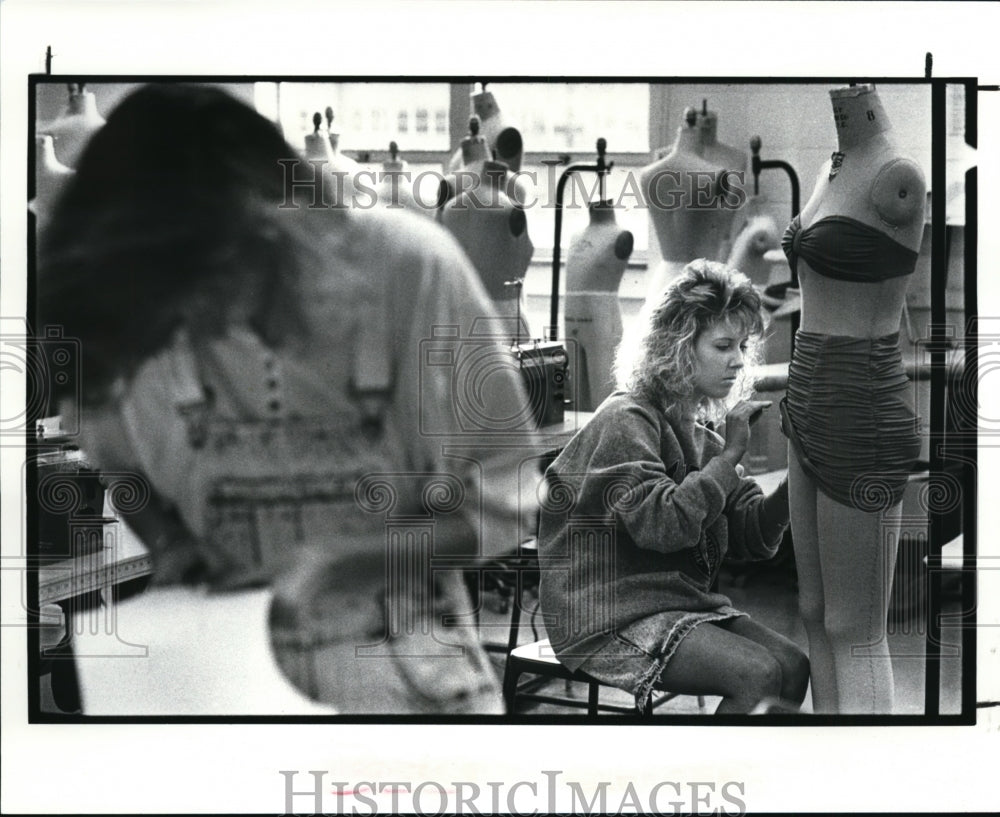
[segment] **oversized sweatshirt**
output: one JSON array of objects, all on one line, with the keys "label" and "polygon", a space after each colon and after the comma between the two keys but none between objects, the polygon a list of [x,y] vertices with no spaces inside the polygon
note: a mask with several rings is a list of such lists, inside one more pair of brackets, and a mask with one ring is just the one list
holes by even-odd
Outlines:
[{"label": "oversized sweatshirt", "polygon": [[607,398],[590,422],[568,443],[546,472],[547,493],[540,512],[539,553],[541,572],[540,600],[547,633],[557,655],[565,665],[574,670],[612,638],[612,633],[653,614],[674,613],[672,630],[685,635],[696,623],[739,615],[725,596],[711,590],[726,553],[744,559],[769,559],[777,550],[788,517],[765,513],[763,492],[754,480],[742,476],[721,454],[724,441],[707,427],[682,418],[676,406],[662,410],[648,401],[621,392]]}]

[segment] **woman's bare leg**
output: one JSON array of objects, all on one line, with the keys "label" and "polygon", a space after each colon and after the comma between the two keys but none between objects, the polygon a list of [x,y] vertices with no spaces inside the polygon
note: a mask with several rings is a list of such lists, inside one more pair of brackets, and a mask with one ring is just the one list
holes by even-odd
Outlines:
[{"label": "woman's bare leg", "polygon": [[782,664],[761,644],[715,624],[707,623],[695,627],[681,642],[661,676],[658,686],[673,693],[695,695],[719,695],[724,697],[715,714],[748,713],[761,699],[780,696],[783,684]]},{"label": "woman's bare leg", "polygon": [[783,635],[763,625],[749,617],[744,616],[721,622],[717,625],[729,631],[761,645],[777,660],[782,670],[782,683],[779,695],[782,700],[797,705],[802,705],[808,686],[810,674],[810,664],[808,659],[795,643]]}]

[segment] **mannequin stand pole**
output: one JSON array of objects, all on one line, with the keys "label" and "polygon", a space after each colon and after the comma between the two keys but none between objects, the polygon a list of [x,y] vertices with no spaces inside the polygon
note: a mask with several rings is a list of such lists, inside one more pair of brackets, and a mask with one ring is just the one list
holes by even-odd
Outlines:
[{"label": "mannequin stand pole", "polygon": [[597,172],[599,180],[599,196],[602,201],[604,197],[606,175],[612,169],[614,162],[605,163],[606,140],[600,137],[597,141],[598,158],[596,164],[571,164],[563,171],[557,183],[552,272],[552,290],[550,308],[549,340],[558,340],[558,314],[561,250],[560,246],[562,226],[563,196],[566,184],[572,173],[587,172]]}]

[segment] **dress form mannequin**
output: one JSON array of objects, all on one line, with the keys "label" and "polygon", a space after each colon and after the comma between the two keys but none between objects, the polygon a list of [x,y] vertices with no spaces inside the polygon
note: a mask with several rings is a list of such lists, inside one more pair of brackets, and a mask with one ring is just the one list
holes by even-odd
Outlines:
[{"label": "dress form mannequin", "polygon": [[508,126],[492,92],[486,90],[484,84],[481,88],[474,90],[471,95],[472,109],[481,121],[483,134],[486,138],[488,147],[492,150],[496,149],[498,135]]},{"label": "dress form mannequin", "polygon": [[[475,177],[484,178],[484,167],[491,159],[495,151],[489,148],[486,137],[482,135],[479,117],[474,115],[469,121],[469,134],[462,140],[459,150],[460,162],[440,181],[438,193],[438,206],[441,207],[456,196],[457,192],[469,190],[474,184]],[[508,197],[517,204],[523,205],[527,200],[527,192],[521,178],[511,173],[511,166],[497,155],[496,165],[491,172],[495,174],[501,173],[498,165],[503,165],[502,187]],[[523,152],[523,143],[519,132],[514,128],[506,128],[500,141],[501,148],[515,160],[519,167]]]},{"label": "dress form mannequin", "polygon": [[[470,101],[473,114],[477,119],[479,124],[479,132],[482,136],[487,153],[487,158],[492,157],[497,150],[496,158],[506,163],[515,173],[520,168],[520,155],[516,159],[517,164],[507,161],[509,157],[498,151],[498,138],[500,134],[507,126],[493,94],[485,90],[478,82],[470,96]],[[461,147],[453,153],[448,166],[449,172],[453,172],[469,164]]]},{"label": "dress form mannequin", "polygon": [[29,203],[29,209],[36,215],[38,231],[43,228],[48,212],[55,200],[63,184],[73,174],[72,170],[59,162],[55,154],[52,135],[41,134],[36,137],[36,175],[35,196]]},{"label": "dress form mannequin", "polygon": [[319,112],[315,112],[312,118],[314,129],[312,133],[307,133],[304,138],[304,145],[306,158],[312,160],[321,160],[333,163],[333,151],[329,138],[321,132],[322,118]]},{"label": "dress form mannequin", "polygon": [[[469,123],[469,129],[467,134],[462,140],[459,147],[449,163],[449,173],[440,181],[438,195],[438,208],[443,207],[445,203],[454,198],[459,185],[458,174],[463,173],[481,175],[484,162],[490,158],[485,138],[480,133],[480,122],[478,116],[471,116]],[[463,180],[462,188],[467,189],[469,185],[467,181]]]},{"label": "dress form mannequin", "polygon": [[647,300],[655,299],[670,280],[691,260],[698,258],[720,261],[724,260],[731,215],[719,206],[721,197],[720,179],[726,168],[701,156],[702,140],[695,110],[690,107],[685,113],[685,122],[678,128],[676,140],[667,155],[644,168],[640,174],[640,186],[647,205],[662,257],[662,263],[651,272]]},{"label": "dress form mannequin", "polygon": [[623,325],[618,290],[633,248],[633,234],[617,225],[612,201],[591,202],[589,209],[590,220],[586,228],[572,239],[567,256],[566,277],[565,322],[568,337],[574,339],[578,346],[575,358],[579,366],[575,376],[579,411],[593,411],[614,389],[613,366],[615,351],[622,338]]},{"label": "dress form mannequin", "polygon": [[339,174],[346,172],[347,176],[338,176],[343,181],[337,181],[334,185],[335,194],[340,193],[345,201],[349,199],[349,194],[353,189],[354,177],[359,165],[333,150],[333,137],[340,138],[337,134],[324,133],[322,129],[322,118],[319,112],[315,112],[312,118],[314,129],[312,133],[306,134],[304,138],[305,156],[307,160],[324,162],[323,172]]},{"label": "dress form mannequin", "polygon": [[496,152],[497,160],[507,165],[513,173],[519,173],[523,157],[523,140],[518,129],[511,127],[506,127],[498,134],[496,142]]},{"label": "dress form mannequin", "polygon": [[[920,168],[893,144],[891,127],[873,85],[862,85],[830,91],[839,147],[824,167],[797,224],[793,222],[782,245],[798,271],[801,293],[801,321],[790,371],[786,410],[791,520],[799,582],[800,607],[809,637],[814,708],[816,712],[889,713],[893,707],[893,678],[885,627],[896,555],[902,486],[919,449],[910,391],[899,357],[897,335],[906,291],[924,227],[925,182]],[[853,264],[871,278],[850,280],[836,268]],[[837,480],[847,481],[856,472],[847,500],[836,488]],[[836,448],[837,457],[830,457],[823,448]],[[825,358],[809,351],[818,347]]]},{"label": "dress form mannequin", "polygon": [[85,84],[70,84],[67,106],[57,119],[38,130],[52,136],[55,142],[56,157],[64,165],[70,168],[74,167],[79,156],[92,134],[104,125],[105,121],[98,111],[95,94],[85,90]]},{"label": "dress form mannequin", "polygon": [[769,283],[772,265],[765,257],[766,252],[779,248],[780,242],[779,229],[773,218],[766,214],[752,215],[745,221],[734,241],[726,264],[737,269],[749,277],[752,283],[760,289],[764,289]]},{"label": "dress form mannequin", "polygon": [[[749,164],[748,155],[745,151],[718,142],[717,137],[718,118],[715,112],[708,111],[706,99],[697,120],[700,135],[701,155],[708,161],[731,171],[736,171],[743,174],[742,178],[745,180]],[[728,215],[730,224],[726,234],[730,240],[735,240],[735,233],[739,230],[738,221],[739,210],[735,208],[722,210],[720,218]],[[730,187],[735,187],[740,184],[735,176],[729,175],[728,180]],[[724,253],[732,252],[728,246],[724,246]],[[747,269],[741,271],[749,275]]]},{"label": "dress form mannequin", "polygon": [[419,205],[414,196],[412,181],[408,176],[406,161],[400,158],[397,144],[394,140],[389,146],[390,158],[383,163],[377,193],[379,205],[391,209],[402,208],[425,215],[432,213],[428,208]]},{"label": "dress form mannequin", "polygon": [[335,170],[348,172],[352,178],[361,167],[354,160],[340,153],[339,148],[339,140],[340,134],[333,129],[334,113],[332,108],[328,106],[325,110],[325,116],[327,124],[327,132],[333,158],[333,166]]},{"label": "dress form mannequin", "polygon": [[511,283],[523,278],[530,262],[534,248],[527,231],[525,211],[508,197],[503,187],[508,171],[502,163],[486,161],[481,185],[475,189],[462,192],[442,209],[442,223],[454,234],[478,272],[488,294],[496,305],[500,317],[517,323],[518,339],[528,339],[532,336],[526,324],[522,288]]}]

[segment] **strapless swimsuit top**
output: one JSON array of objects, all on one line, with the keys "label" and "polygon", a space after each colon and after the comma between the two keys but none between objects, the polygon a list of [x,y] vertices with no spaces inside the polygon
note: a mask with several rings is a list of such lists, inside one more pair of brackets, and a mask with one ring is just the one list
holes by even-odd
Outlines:
[{"label": "strapless swimsuit top", "polygon": [[803,229],[800,222],[800,216],[796,216],[787,229],[782,239],[782,247],[793,271],[797,273],[797,260],[801,257],[819,274],[829,278],[846,281],[873,283],[911,274],[914,270],[918,253],[898,243],[880,231],[864,223],[845,216],[829,216],[822,218]]}]

